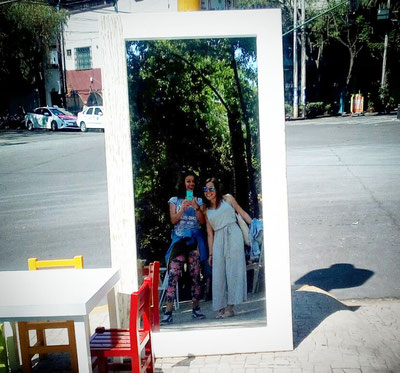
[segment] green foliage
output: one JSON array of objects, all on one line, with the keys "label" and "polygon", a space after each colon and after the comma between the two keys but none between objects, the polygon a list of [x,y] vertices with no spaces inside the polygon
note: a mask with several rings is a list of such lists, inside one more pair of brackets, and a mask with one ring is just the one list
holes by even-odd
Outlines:
[{"label": "green foliage", "polygon": [[287,31],[292,27],[293,23],[293,14],[292,5],[291,1],[283,0],[238,0],[234,2],[237,9],[249,9],[272,8],[281,8],[282,14],[282,18],[283,30]]},{"label": "green foliage", "polygon": [[240,9],[248,9],[267,8],[272,8],[281,7],[282,5],[281,1],[277,0],[238,0],[236,3],[236,7]]},{"label": "green foliage", "polygon": [[316,116],[323,115],[325,112],[325,104],[322,102],[311,102],[306,104],[306,117],[309,118],[315,118]]},{"label": "green foliage", "polygon": [[[178,193],[176,189],[182,169],[194,169],[200,176],[199,188],[207,177],[215,175],[222,180],[227,190],[232,193],[234,169],[229,118],[236,115],[240,118],[238,94],[232,67],[232,51],[235,51],[236,61],[239,67],[239,77],[243,94],[250,116],[251,136],[258,140],[252,145],[253,156],[252,163],[259,169],[258,129],[257,106],[257,72],[255,58],[255,40],[207,39],[208,40],[172,41],[167,40],[151,41],[134,41],[127,44],[129,89],[131,112],[132,149],[138,246],[140,250],[140,257],[148,259],[161,259],[169,244],[171,227],[167,200]],[[194,195],[202,197],[203,193],[198,190]],[[241,171],[245,176],[246,170]]]},{"label": "green foliage", "polygon": [[293,115],[293,106],[290,104],[285,103],[285,116],[288,117],[292,117]]},{"label": "green foliage", "polygon": [[324,114],[333,115],[337,114],[339,110],[339,104],[336,102],[332,102],[334,103],[326,103],[324,109]]},{"label": "green foliage", "polygon": [[57,13],[54,7],[23,2],[19,2],[0,6],[0,79],[3,87],[12,84],[12,86],[35,84],[39,78],[39,74],[42,72],[44,56],[46,55],[51,45],[56,43],[56,37],[60,30],[62,25],[66,20],[66,15],[64,11]]},{"label": "green foliage", "polygon": [[385,112],[389,112],[395,109],[396,105],[395,100],[394,98],[390,96],[390,92],[387,84],[382,87],[380,87],[378,92],[380,100],[380,104],[378,108],[381,111]]}]

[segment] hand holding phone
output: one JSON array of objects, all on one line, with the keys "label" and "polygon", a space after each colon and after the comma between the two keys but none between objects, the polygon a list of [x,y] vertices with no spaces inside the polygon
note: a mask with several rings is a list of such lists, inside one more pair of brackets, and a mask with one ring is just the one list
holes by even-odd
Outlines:
[{"label": "hand holding phone", "polygon": [[186,199],[190,201],[193,201],[193,191],[191,190],[187,190],[186,193]]}]

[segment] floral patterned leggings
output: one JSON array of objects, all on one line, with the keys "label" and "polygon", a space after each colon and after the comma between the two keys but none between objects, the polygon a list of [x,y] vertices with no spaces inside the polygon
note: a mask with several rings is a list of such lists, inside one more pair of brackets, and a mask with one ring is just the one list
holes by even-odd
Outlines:
[{"label": "floral patterned leggings", "polygon": [[189,273],[191,277],[192,281],[191,292],[192,300],[200,300],[201,293],[200,278],[200,259],[199,254],[197,250],[194,250],[189,253],[187,257],[183,254],[178,256],[171,260],[169,264],[168,281],[168,287],[166,295],[166,302],[173,302],[175,298],[176,286],[178,280],[182,273],[183,267],[187,260],[189,267]]}]

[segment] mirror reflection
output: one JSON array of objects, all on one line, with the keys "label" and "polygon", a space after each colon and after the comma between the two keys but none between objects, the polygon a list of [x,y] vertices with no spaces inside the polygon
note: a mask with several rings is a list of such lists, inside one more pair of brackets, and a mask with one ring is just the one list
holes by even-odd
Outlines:
[{"label": "mirror reflection", "polygon": [[251,38],[130,41],[126,43],[131,126],[137,247],[142,267],[155,260],[161,261],[160,295],[161,327],[166,330],[230,326],[258,326],[266,321],[264,279],[262,207],[258,112],[256,39]]}]

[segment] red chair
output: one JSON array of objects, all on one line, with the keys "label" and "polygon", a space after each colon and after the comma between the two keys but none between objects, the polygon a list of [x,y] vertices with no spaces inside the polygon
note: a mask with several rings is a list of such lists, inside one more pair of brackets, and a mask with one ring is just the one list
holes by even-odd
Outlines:
[{"label": "red chair", "polygon": [[[138,291],[131,294],[130,318],[129,329],[113,329],[97,328],[95,334],[91,337],[90,346],[92,357],[98,367],[99,373],[107,372],[109,370],[130,370],[134,373],[149,372],[154,372],[155,367],[154,358],[151,341],[151,296],[152,280],[148,276]],[[111,357],[130,357],[131,363],[116,363],[106,361]]]},{"label": "red chair", "polygon": [[159,284],[160,268],[160,264],[159,260],[154,262],[150,263],[149,270],[149,275],[152,279],[152,290],[151,313],[151,323],[153,332],[160,332],[160,318],[159,307],[158,292]]}]

